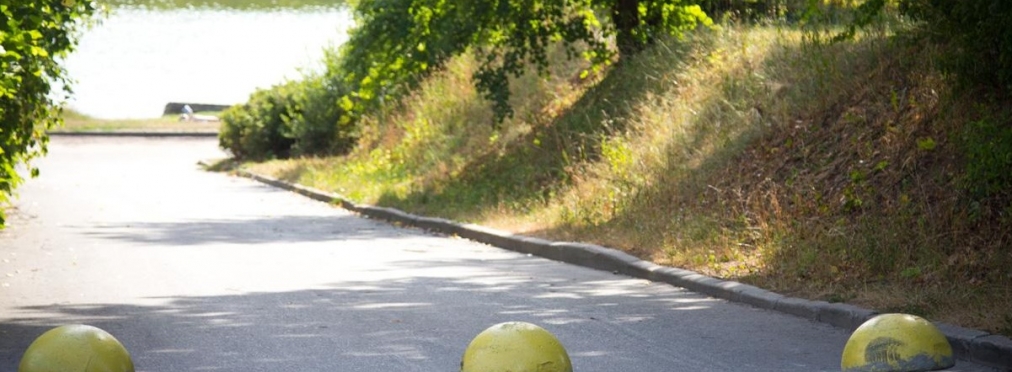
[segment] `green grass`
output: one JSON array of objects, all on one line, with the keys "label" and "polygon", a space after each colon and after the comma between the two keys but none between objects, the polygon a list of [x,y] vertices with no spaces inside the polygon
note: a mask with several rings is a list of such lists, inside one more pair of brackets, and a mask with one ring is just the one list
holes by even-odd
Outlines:
[{"label": "green grass", "polygon": [[[554,239],[588,241],[625,250],[646,259],[750,283],[795,296],[846,302],[886,311],[908,311],[934,319],[1007,334],[1012,304],[1012,222],[1005,167],[1006,142],[982,147],[974,138],[1009,138],[1000,126],[982,124],[1008,117],[1000,107],[954,91],[932,64],[937,53],[932,44],[887,32],[868,33],[849,43],[822,44],[785,25],[747,26],[726,23],[721,29],[696,32],[683,41],[670,40],[585,80],[579,78],[583,63],[561,59],[546,78],[531,74],[512,81],[516,117],[494,127],[490,106],[476,95],[469,77],[475,66],[469,57],[458,58],[399,105],[367,120],[360,146],[348,156],[274,161],[244,167],[367,202]],[[984,169],[965,166],[967,154],[994,164]],[[973,194],[975,180],[985,180],[990,193]]]},{"label": "green grass", "polygon": [[[220,122],[179,121],[179,115],[168,115],[158,118],[136,119],[96,119],[65,108],[63,116],[64,125],[53,131],[60,132],[106,132],[129,131],[152,132],[217,132]],[[197,114],[217,116],[218,112],[202,112]]]}]

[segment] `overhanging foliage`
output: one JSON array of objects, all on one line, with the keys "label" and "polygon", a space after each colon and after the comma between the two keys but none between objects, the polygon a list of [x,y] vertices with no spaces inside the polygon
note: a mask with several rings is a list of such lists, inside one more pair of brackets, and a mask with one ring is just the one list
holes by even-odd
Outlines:
[{"label": "overhanging foliage", "polygon": [[[565,43],[571,57],[582,56],[593,62],[594,69],[602,67],[619,54],[634,53],[653,41],[657,34],[678,34],[701,23],[710,24],[710,20],[697,4],[675,0],[497,0],[482,1],[460,0],[362,0],[356,8],[357,27],[344,47],[343,72],[353,92],[340,103],[350,112],[364,112],[387,100],[398,97],[449,58],[472,47],[480,57],[480,66],[475,75],[476,85],[484,96],[493,102],[497,118],[502,119],[513,114],[509,104],[508,77],[519,75],[528,64],[543,72],[548,68],[547,48],[554,43]],[[616,38],[617,50],[610,48],[608,39]],[[610,18],[600,20],[602,13]]]},{"label": "overhanging foliage", "polygon": [[[17,0],[0,0],[0,227],[4,226],[4,216],[2,208],[23,178],[16,172],[16,167],[45,152],[48,139],[46,130],[60,124],[59,108],[51,95],[54,84],[61,86],[66,94],[71,92],[64,70],[57,58],[64,56],[75,46],[76,31],[85,24],[81,21],[95,11],[94,3],[87,1],[64,0],[27,1]],[[39,171],[32,167],[31,174],[36,175]]]}]

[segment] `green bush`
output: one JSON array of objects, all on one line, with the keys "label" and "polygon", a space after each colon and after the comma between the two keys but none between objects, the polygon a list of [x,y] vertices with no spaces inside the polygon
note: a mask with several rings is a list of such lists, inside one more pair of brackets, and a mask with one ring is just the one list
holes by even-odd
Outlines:
[{"label": "green bush", "polygon": [[337,103],[340,98],[347,93],[340,81],[318,77],[313,77],[300,82],[294,92],[293,102],[284,118],[285,126],[284,135],[294,141],[291,155],[308,155],[341,154],[348,152],[356,143],[358,133],[356,124],[349,117],[344,118],[346,113]]},{"label": "green bush", "polygon": [[964,153],[966,157],[966,174],[967,190],[972,198],[979,199],[994,197],[1009,197],[1012,192],[1012,127],[1008,126],[1008,121],[997,120],[993,118],[988,118],[969,123],[964,132]]},{"label": "green bush", "polygon": [[[944,71],[952,74],[959,85],[970,90],[979,92],[979,88],[984,88],[994,94],[991,98],[1007,98],[1012,85],[1012,24],[1012,1],[1004,0],[865,0],[852,10],[847,31],[835,37],[837,41],[853,38],[856,29],[874,24],[886,9],[898,10],[901,15],[920,22],[923,33],[935,42],[947,48],[940,56]],[[811,10],[819,10],[822,0],[807,0]],[[822,19],[828,18],[818,11],[806,14],[809,18]]]},{"label": "green bush", "polygon": [[311,76],[303,80],[290,82],[254,92],[247,103],[231,107],[222,114],[222,127],[219,137],[220,146],[229,151],[237,158],[251,160],[260,160],[295,156],[337,154],[347,152],[355,143],[357,136],[356,123],[348,119],[343,119],[345,113],[336,101],[346,93],[339,80],[331,79],[321,76]]},{"label": "green bush", "polygon": [[245,104],[233,106],[222,113],[222,125],[219,135],[219,145],[238,159],[259,160],[288,157],[295,141],[284,135],[285,117],[290,107],[294,106],[296,89],[301,82],[289,82],[266,89],[260,89],[253,93]]},{"label": "green bush", "polygon": [[945,42],[950,48],[944,61],[944,67],[958,75],[961,81],[971,86],[988,86],[1007,91],[1012,87],[1012,20],[1012,0],[906,0],[901,3],[900,10],[905,14],[924,21],[927,29],[931,35]]}]

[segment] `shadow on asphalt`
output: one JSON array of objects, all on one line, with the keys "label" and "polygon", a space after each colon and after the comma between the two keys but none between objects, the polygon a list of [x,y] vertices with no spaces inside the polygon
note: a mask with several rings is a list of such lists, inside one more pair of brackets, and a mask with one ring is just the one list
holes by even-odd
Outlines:
[{"label": "shadow on asphalt", "polygon": [[[0,370],[15,370],[20,354],[36,336],[58,324],[83,323],[101,327],[118,337],[132,354],[139,371],[452,371],[458,368],[459,358],[472,337],[491,324],[514,320],[534,322],[554,332],[568,349],[578,371],[618,371],[634,362],[646,370],[666,370],[664,366],[678,365],[691,370],[737,370],[735,361],[784,348],[773,343],[742,340],[713,331],[714,323],[763,337],[762,329],[771,326],[737,316],[725,303],[671,287],[608,274],[601,280],[577,281],[556,273],[558,265],[521,257],[494,261],[495,270],[476,268],[472,260],[400,261],[381,269],[362,273],[362,279],[335,283],[321,288],[271,293],[258,292],[196,297],[175,297],[151,299],[156,305],[93,304],[37,306],[18,309],[26,313],[51,315],[0,323]],[[692,341],[675,346],[656,341],[670,338],[672,333]],[[699,354],[711,354],[717,362],[699,359]]]},{"label": "shadow on asphalt", "polygon": [[356,222],[362,218],[355,215],[336,216],[326,215],[324,216],[277,216],[265,218],[261,217],[237,220],[189,220],[181,222],[136,222],[110,223],[85,226],[73,226],[81,233],[88,236],[134,243],[169,245],[194,245],[210,243],[223,243],[246,244],[311,242],[335,240],[366,240],[386,238],[411,237],[411,235],[387,228],[368,227]]}]

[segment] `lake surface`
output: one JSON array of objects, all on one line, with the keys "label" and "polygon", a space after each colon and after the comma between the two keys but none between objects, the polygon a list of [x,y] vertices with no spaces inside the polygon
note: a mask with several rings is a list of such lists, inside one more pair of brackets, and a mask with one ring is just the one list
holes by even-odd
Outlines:
[{"label": "lake surface", "polygon": [[114,5],[110,15],[102,17],[101,23],[83,33],[77,49],[65,62],[69,75],[75,80],[73,96],[67,106],[76,111],[99,118],[133,118],[160,117],[167,102],[186,102],[220,104],[242,103],[258,87],[265,88],[288,79],[298,79],[305,70],[322,70],[323,48],[342,44],[353,21],[350,10],[337,4],[293,4],[259,1],[225,0],[221,3],[205,0],[198,3],[162,1],[157,3]]}]

